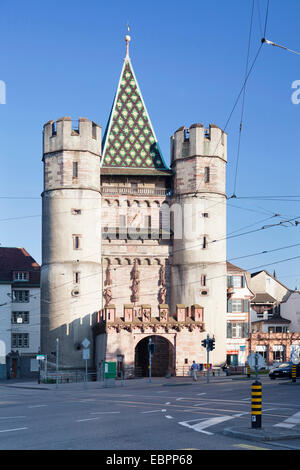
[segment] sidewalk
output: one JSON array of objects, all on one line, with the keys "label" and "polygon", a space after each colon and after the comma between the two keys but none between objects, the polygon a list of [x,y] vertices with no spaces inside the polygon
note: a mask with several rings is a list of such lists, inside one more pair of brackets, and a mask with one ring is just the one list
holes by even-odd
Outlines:
[{"label": "sidewalk", "polygon": [[[121,380],[116,380],[114,384],[107,382],[106,384],[102,381],[77,382],[65,383],[58,383],[58,390],[75,390],[79,389],[81,390],[85,389],[90,390],[94,389],[115,388],[124,388],[140,386],[142,387],[157,386],[178,386],[206,384],[206,376],[200,376],[196,382],[192,380],[192,377],[187,376],[185,377],[173,377],[169,378],[161,377],[152,377],[151,382],[149,382],[149,377],[141,378]],[[44,383],[38,384],[36,379],[11,379],[4,381],[0,381],[0,387],[2,386],[12,388],[21,388],[47,390],[56,390],[56,383]],[[226,374],[213,377],[209,379],[211,383],[227,380],[232,380],[231,376],[227,377]]]}]

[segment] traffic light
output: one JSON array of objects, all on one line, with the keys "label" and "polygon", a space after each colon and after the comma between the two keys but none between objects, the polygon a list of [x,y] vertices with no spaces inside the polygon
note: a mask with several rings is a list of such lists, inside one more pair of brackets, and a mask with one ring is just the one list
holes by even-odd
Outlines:
[{"label": "traffic light", "polygon": [[207,347],[207,340],[205,339],[201,341],[202,346],[205,348]]},{"label": "traffic light", "polygon": [[212,337],[209,341],[209,347],[210,351],[211,351],[215,349],[215,339],[213,338]]}]

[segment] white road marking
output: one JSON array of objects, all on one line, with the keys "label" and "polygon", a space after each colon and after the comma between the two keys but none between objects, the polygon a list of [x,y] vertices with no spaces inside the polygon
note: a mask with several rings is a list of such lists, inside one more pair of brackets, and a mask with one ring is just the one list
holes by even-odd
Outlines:
[{"label": "white road marking", "polygon": [[288,428],[292,428],[296,425],[293,424],[290,424],[283,422],[281,423],[275,424],[274,427],[279,427]]},{"label": "white road marking", "polygon": [[[213,435],[214,433],[207,431],[205,431],[205,428],[224,422],[239,416],[240,415],[235,415],[233,416],[224,416],[216,417],[208,419],[205,418],[201,420],[192,420],[180,422],[178,423],[180,424],[187,427],[192,429],[195,431],[203,433],[209,435]],[[190,425],[192,424],[188,424],[195,421],[197,421],[196,424]]]},{"label": "white road marking", "polygon": [[99,419],[99,417],[94,417],[96,418],[89,418],[78,420],[75,421],[77,422],[81,422],[95,420]]},{"label": "white road marking", "polygon": [[88,413],[93,415],[94,414],[116,414],[121,412],[119,411],[109,411],[107,412],[92,412]]},{"label": "white road marking", "polygon": [[13,419],[26,418],[26,416],[10,416],[6,417],[0,417],[0,419],[4,420],[7,419]]},{"label": "white road marking", "polygon": [[164,404],[168,405],[172,403],[171,402],[167,402]]},{"label": "white road marking", "polygon": [[280,423],[273,425],[276,427],[293,428],[295,425],[300,424],[300,412],[298,412],[293,415],[287,418],[287,419]]},{"label": "white road marking", "polygon": [[209,403],[205,402],[201,402],[203,403],[198,403],[193,405],[194,407],[205,406],[209,405]]},{"label": "white road marking", "polygon": [[163,412],[167,411],[164,409],[165,410],[160,409],[158,410],[154,410],[141,412],[141,414],[154,413],[159,412]]},{"label": "white road marking", "polygon": [[169,419],[173,419],[173,417],[169,415],[164,416]]},{"label": "white road marking", "polygon": [[28,408],[37,408],[42,407],[46,407],[49,405],[43,404],[39,405],[36,405],[28,406]]},{"label": "white road marking", "polygon": [[206,392],[201,393],[195,394],[198,396],[202,395],[206,395]]},{"label": "white road marking", "polygon": [[184,398],[176,398],[176,401],[184,400]]},{"label": "white road marking", "polygon": [[12,429],[0,430],[1,433],[5,432],[9,432],[23,430],[28,429],[27,427],[24,427],[20,428],[16,428]]}]

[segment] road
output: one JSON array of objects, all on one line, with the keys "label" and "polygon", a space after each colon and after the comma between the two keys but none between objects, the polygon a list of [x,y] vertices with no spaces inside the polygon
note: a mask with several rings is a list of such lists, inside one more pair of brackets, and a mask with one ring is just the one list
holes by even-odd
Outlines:
[{"label": "road", "polygon": [[[34,382],[25,384],[9,382],[0,385],[0,450],[41,450],[89,450],[93,449],[112,450],[185,450],[189,449],[210,450],[261,450],[266,449],[277,450],[300,449],[300,439],[287,440],[278,442],[256,442],[231,437],[223,434],[225,428],[236,426],[251,426],[251,380],[217,377],[207,384],[204,377],[194,384],[190,378],[166,379],[153,379],[151,384],[147,379],[126,381],[122,387],[119,382],[113,388],[103,388],[101,383],[89,383],[86,389],[83,384],[61,384],[57,390],[54,385],[38,385]],[[267,377],[262,380],[263,388],[263,425],[273,426],[300,431],[300,416],[299,383],[293,385],[289,382],[277,380],[271,382]]]}]

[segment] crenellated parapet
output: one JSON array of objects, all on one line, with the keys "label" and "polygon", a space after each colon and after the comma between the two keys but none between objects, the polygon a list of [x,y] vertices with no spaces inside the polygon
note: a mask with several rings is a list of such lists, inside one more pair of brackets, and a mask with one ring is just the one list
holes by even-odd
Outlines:
[{"label": "crenellated parapet", "polygon": [[68,150],[85,152],[88,151],[98,156],[101,156],[101,127],[96,123],[85,118],[81,117],[76,121],[72,121],[71,117],[62,117],[56,121],[50,120],[44,125],[43,138],[43,148],[44,154],[53,153],[59,151]]},{"label": "crenellated parapet", "polygon": [[218,157],[226,161],[227,161],[227,134],[220,128],[214,124],[209,124],[209,128],[205,128],[201,123],[196,123],[187,128],[184,126],[180,127],[173,135],[171,138],[171,163],[173,164],[176,160],[198,156],[207,157],[205,156],[213,157],[211,156]]},{"label": "crenellated parapet", "polygon": [[[93,326],[95,334],[107,333],[113,330],[118,333],[124,330],[131,332],[138,332],[143,333],[147,332],[158,333],[179,332],[183,329],[190,331],[198,328],[201,333],[205,331],[203,307],[196,305],[189,307],[182,305],[177,305],[176,312],[174,315],[169,315],[169,306],[164,304],[159,305],[160,314],[159,317],[151,317],[151,305],[142,305],[141,316],[135,316],[135,308],[133,304],[125,304],[124,307],[123,317],[115,317],[115,305],[110,305],[97,313]],[[189,316],[187,312],[190,309],[193,315]]]}]

